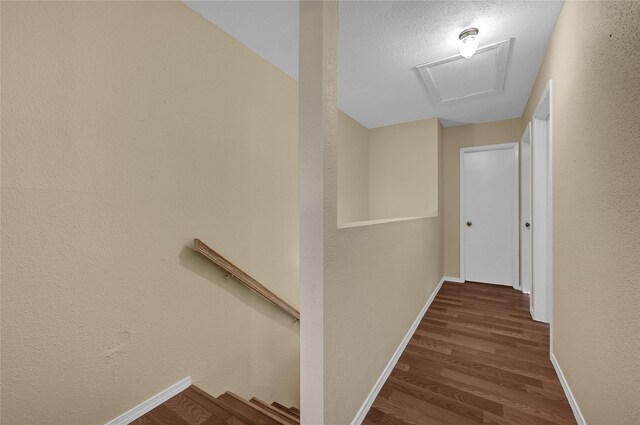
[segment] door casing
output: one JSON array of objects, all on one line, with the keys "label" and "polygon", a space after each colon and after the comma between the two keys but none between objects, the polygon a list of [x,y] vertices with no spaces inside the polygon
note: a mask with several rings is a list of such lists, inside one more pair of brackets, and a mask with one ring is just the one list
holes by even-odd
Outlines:
[{"label": "door casing", "polygon": [[[520,280],[522,293],[531,294],[532,276],[532,244],[531,183],[532,172],[531,151],[531,123],[528,123],[521,139],[520,154],[520,161],[521,165],[520,172],[520,183],[521,187],[520,194],[520,230],[521,234],[520,241]],[[527,222],[530,226],[526,227]]]},{"label": "door casing", "polygon": [[553,301],[553,268],[552,261],[553,255],[552,218],[552,136],[553,132],[552,95],[552,83],[550,79],[541,96],[532,118],[532,254],[532,290],[531,297],[532,307],[531,312],[534,320],[548,323],[552,323]]}]

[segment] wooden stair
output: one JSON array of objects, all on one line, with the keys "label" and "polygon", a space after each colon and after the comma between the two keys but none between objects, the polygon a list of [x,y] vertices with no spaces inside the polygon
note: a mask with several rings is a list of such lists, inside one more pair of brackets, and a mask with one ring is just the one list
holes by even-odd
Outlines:
[{"label": "wooden stair", "polygon": [[294,407],[288,407],[276,402],[269,404],[254,397],[249,401],[229,391],[217,397],[212,396],[193,385],[131,423],[135,425],[158,425],[162,424],[183,425],[291,425],[300,423],[300,410]]}]

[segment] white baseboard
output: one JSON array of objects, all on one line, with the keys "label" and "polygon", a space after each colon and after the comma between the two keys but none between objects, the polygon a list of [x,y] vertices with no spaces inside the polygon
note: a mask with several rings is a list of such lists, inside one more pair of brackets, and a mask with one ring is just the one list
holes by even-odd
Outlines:
[{"label": "white baseboard", "polygon": [[355,416],[350,425],[360,425],[369,411],[374,401],[396,364],[409,342],[439,290],[444,282],[452,279],[444,276],[438,284],[432,293],[410,328],[393,355]]},{"label": "white baseboard", "polygon": [[191,377],[186,377],[170,387],[157,394],[133,408],[114,419],[106,423],[105,425],[126,425],[137,419],[161,404],[184,390],[190,386],[192,382]]},{"label": "white baseboard", "polygon": [[565,394],[567,398],[573,412],[578,425],[586,425],[586,422],[582,413],[572,392],[566,379],[554,354],[551,352],[550,358],[561,384]]},{"label": "white baseboard", "polygon": [[443,281],[445,281],[457,283],[464,283],[464,280],[460,278],[445,276],[443,277]]}]

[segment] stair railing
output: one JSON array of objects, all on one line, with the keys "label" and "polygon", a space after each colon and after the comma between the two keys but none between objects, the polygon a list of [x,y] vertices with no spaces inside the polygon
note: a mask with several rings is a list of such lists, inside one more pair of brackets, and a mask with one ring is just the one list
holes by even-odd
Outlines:
[{"label": "stair railing", "polygon": [[240,282],[255,292],[287,313],[297,321],[300,321],[300,313],[294,308],[276,295],[248,274],[198,239],[194,239],[194,250],[202,255],[229,273],[229,277],[234,277]]}]

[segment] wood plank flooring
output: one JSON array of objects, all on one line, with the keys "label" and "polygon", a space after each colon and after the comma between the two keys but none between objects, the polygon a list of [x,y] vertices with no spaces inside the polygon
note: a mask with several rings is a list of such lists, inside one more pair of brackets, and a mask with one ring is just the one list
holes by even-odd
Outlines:
[{"label": "wood plank flooring", "polygon": [[529,312],[529,297],[509,287],[468,282],[463,284],[445,282],[433,302],[364,420],[363,425],[385,424],[392,425],[575,425],[576,421],[549,358],[549,325],[533,321]]}]

